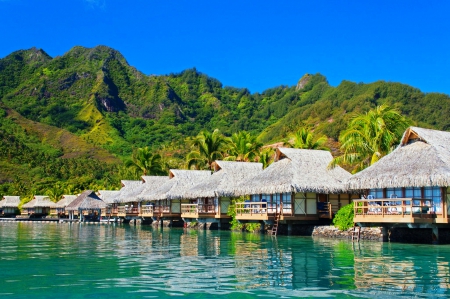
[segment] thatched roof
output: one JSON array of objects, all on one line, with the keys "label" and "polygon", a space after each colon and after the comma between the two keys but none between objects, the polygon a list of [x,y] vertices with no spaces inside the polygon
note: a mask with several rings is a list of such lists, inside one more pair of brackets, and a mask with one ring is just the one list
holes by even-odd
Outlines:
[{"label": "thatched roof", "polygon": [[0,202],[0,207],[5,208],[17,208],[20,202],[20,196],[3,196],[3,198]]},{"label": "thatched roof", "polygon": [[63,195],[62,199],[57,202],[56,204],[56,208],[64,208],[70,204],[73,201],[77,198],[77,195]]},{"label": "thatched roof", "polygon": [[144,182],[143,186],[141,189],[140,193],[136,196],[136,200],[134,201],[143,201],[146,196],[147,195],[153,192],[161,187],[170,180],[169,176],[142,176],[142,178]]},{"label": "thatched roof", "polygon": [[86,190],[73,201],[66,207],[66,211],[90,210],[101,209],[106,207],[107,205],[96,195],[94,191],[90,190]]},{"label": "thatched roof", "polygon": [[36,195],[31,201],[23,205],[22,208],[28,208],[26,209],[35,208],[46,208],[44,207],[54,208],[57,206],[56,205],[53,201],[52,202],[48,196],[38,195]]},{"label": "thatched roof", "polygon": [[383,157],[377,162],[350,178],[347,182],[349,188],[357,190],[375,188],[411,187],[434,186],[450,186],[450,132],[440,131],[415,127],[411,127],[406,130],[398,147],[391,153]]},{"label": "thatched roof", "polygon": [[187,190],[207,179],[207,178],[211,176],[211,171],[189,170],[175,170],[173,169],[169,171],[169,180],[160,187],[152,192],[146,194],[142,194],[142,199],[145,200],[179,199],[182,198]]},{"label": "thatched roof", "polygon": [[121,182],[123,187],[122,187],[118,196],[117,197],[118,202],[129,202],[136,201],[137,196],[139,195],[143,188],[144,183],[143,180],[122,180]]},{"label": "thatched roof", "polygon": [[236,187],[234,196],[257,194],[270,194],[292,192],[312,192],[329,194],[338,193],[345,193],[347,189],[343,182],[352,175],[340,167],[331,168],[327,167],[333,158],[329,151],[303,149],[283,148],[278,148],[276,154],[275,162],[259,174]]},{"label": "thatched roof", "polygon": [[202,198],[220,196],[233,196],[234,190],[240,183],[257,175],[263,171],[263,167],[262,163],[237,162],[227,161],[215,161],[215,172],[202,182],[192,188],[187,190],[183,198]]},{"label": "thatched roof", "polygon": [[107,204],[109,204],[118,203],[119,201],[118,197],[120,193],[120,191],[118,190],[99,190],[97,193],[100,198]]}]

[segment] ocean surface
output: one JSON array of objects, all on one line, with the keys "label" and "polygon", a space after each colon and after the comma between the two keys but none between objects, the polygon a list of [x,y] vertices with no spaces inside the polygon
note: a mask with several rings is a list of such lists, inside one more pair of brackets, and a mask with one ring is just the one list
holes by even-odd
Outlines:
[{"label": "ocean surface", "polygon": [[113,224],[68,224],[21,222],[0,222],[0,298],[218,298],[412,298],[450,298],[450,245],[414,245],[410,244],[344,241],[293,236],[270,236],[220,231],[175,229]]}]

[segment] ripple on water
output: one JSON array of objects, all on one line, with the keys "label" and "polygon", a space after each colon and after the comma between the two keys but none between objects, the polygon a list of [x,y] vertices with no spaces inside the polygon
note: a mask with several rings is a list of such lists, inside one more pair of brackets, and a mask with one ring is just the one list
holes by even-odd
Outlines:
[{"label": "ripple on water", "polygon": [[278,237],[274,239],[266,236],[234,233],[219,231],[199,231],[176,229],[158,229],[120,225],[85,225],[24,224],[0,222],[0,259],[3,267],[11,271],[0,271],[1,296],[18,294],[43,298],[53,295],[54,289],[68,297],[99,297],[118,298],[125,293],[128,298],[203,297],[245,298],[264,297],[288,298],[307,297],[328,298],[339,297],[352,298],[449,297],[450,279],[449,262],[450,248],[446,246],[420,246],[403,244],[361,243],[356,245],[349,242],[332,240],[319,240],[301,237]]}]

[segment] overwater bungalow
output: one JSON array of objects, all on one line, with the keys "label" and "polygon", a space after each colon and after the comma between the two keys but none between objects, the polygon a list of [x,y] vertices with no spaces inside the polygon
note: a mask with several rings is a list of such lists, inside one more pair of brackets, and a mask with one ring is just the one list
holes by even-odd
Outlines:
[{"label": "overwater bungalow", "polygon": [[366,198],[354,201],[354,222],[362,226],[368,226],[392,224],[409,227],[432,227],[437,238],[437,227],[448,227],[449,221],[448,214],[450,194],[450,132],[440,131],[415,127],[410,127],[405,131],[398,147],[391,153],[380,159],[379,161],[350,178],[347,183],[349,188],[356,190],[363,190]]},{"label": "overwater bungalow", "polygon": [[96,194],[93,190],[87,190],[82,193],[66,207],[66,211],[68,211],[69,215],[69,219],[75,219],[75,212],[78,212],[80,222],[81,221],[89,220],[92,221],[99,221],[101,216],[101,210],[107,206]]},{"label": "overwater bungalow", "polygon": [[321,150],[298,149],[288,148],[277,148],[274,162],[259,174],[239,185],[235,190],[235,195],[250,195],[250,200],[236,203],[236,219],[249,222],[260,221],[270,222],[277,221],[284,224],[313,223],[322,219],[331,219],[341,206],[351,203],[352,199],[359,197],[349,193],[344,181],[352,175],[340,167],[331,168],[327,167],[333,159],[330,152]]},{"label": "overwater bungalow", "polygon": [[183,196],[184,199],[189,199],[190,203],[181,204],[181,216],[185,222],[194,221],[204,223],[217,223],[219,227],[229,222],[231,217],[227,215],[235,187],[243,181],[250,179],[263,171],[262,163],[222,161],[215,161],[214,166],[214,173],[208,177],[202,182],[187,191]]},{"label": "overwater bungalow", "polygon": [[23,205],[22,207],[21,216],[25,217],[34,218],[43,218],[50,214],[50,209],[56,207],[56,205],[53,201],[52,202],[48,196],[39,195],[35,195],[33,199],[29,202]]},{"label": "overwater bungalow", "polygon": [[131,201],[130,199],[132,205],[138,207],[138,217],[146,221],[152,220],[154,213],[154,203],[148,200],[144,199],[145,195],[150,194],[162,186],[169,181],[169,176],[142,176],[142,180],[143,182],[142,187],[136,190],[136,194]]},{"label": "overwater bungalow", "polygon": [[50,209],[50,216],[54,217],[63,218],[68,218],[68,213],[66,213],[65,209],[71,202],[77,198],[77,195],[63,195],[61,199],[55,205],[55,206]]},{"label": "overwater bungalow", "polygon": [[168,220],[172,222],[175,220],[181,220],[181,203],[189,203],[188,200],[184,199],[184,195],[187,190],[207,179],[211,175],[211,171],[189,170],[179,170],[171,169],[169,172],[169,180],[151,193],[141,194],[142,201],[148,201],[153,203],[153,219],[159,221]]},{"label": "overwater bungalow", "polygon": [[120,202],[118,198],[120,191],[118,190],[100,190],[96,193],[102,200],[104,202],[107,204],[107,208],[102,209],[102,217],[104,217],[110,219],[112,218],[115,219],[117,218],[118,210],[118,206]]},{"label": "overwater bungalow", "polygon": [[117,199],[119,203],[118,208],[117,216],[122,219],[129,218],[138,217],[138,212],[137,197],[143,189],[144,180],[121,180],[122,187],[118,195],[117,194]]},{"label": "overwater bungalow", "polygon": [[2,200],[0,202],[0,216],[3,217],[15,217],[18,213],[19,215],[19,211],[18,207],[20,202],[20,196],[3,196]]}]

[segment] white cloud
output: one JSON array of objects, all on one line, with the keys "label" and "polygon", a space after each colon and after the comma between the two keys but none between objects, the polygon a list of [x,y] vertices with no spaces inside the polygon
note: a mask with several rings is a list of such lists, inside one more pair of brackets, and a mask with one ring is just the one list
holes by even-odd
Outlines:
[{"label": "white cloud", "polygon": [[[84,2],[89,6],[87,7],[94,8],[101,8],[101,9],[105,8],[106,4],[106,0],[84,0]],[[1,1],[3,0],[0,0]]]}]

